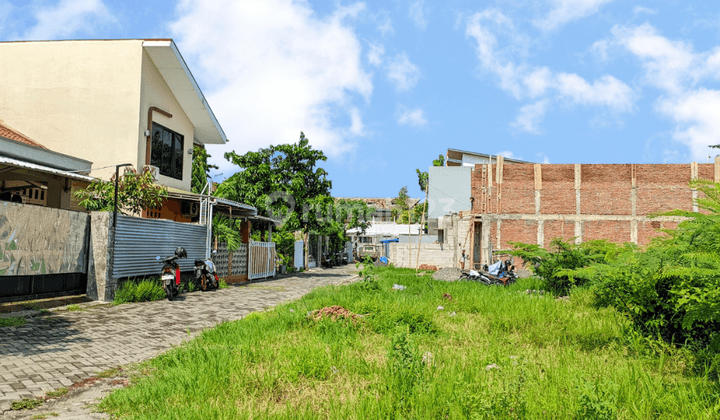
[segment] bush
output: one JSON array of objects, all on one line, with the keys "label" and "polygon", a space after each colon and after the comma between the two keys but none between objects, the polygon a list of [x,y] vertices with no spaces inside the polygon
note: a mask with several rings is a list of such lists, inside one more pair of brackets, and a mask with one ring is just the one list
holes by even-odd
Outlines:
[{"label": "bush", "polygon": [[510,254],[522,258],[525,263],[530,265],[530,269],[540,278],[544,280],[549,290],[558,295],[567,294],[572,287],[585,284],[588,278],[576,273],[569,271],[588,266],[594,263],[605,260],[608,255],[617,251],[618,245],[602,240],[591,241],[579,244],[565,242],[560,238],[556,238],[551,241],[549,251],[535,244],[526,244],[518,242],[512,242],[513,249]]},{"label": "bush", "polygon": [[113,302],[116,304],[161,300],[166,296],[159,279],[147,279],[139,282],[131,280],[126,281],[116,292]]}]

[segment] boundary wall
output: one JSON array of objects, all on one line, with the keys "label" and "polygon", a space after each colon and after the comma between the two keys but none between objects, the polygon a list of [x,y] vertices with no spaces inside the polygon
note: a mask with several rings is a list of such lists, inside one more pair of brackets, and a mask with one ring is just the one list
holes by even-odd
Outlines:
[{"label": "boundary wall", "polygon": [[694,201],[698,196],[698,191],[690,188],[687,183],[695,178],[720,182],[720,156],[711,164],[699,164],[695,162],[688,164],[520,164],[504,165],[501,156],[496,163],[476,164],[471,174],[472,208],[471,234],[472,238],[471,264],[491,262],[493,250],[510,248],[509,242],[535,243],[546,248],[553,238],[574,239],[576,243],[597,239],[606,239],[613,242],[630,242],[646,246],[653,238],[664,234],[659,229],[674,229],[682,218],[664,217],[648,218],[650,214],[678,209],[690,211],[699,211]]}]

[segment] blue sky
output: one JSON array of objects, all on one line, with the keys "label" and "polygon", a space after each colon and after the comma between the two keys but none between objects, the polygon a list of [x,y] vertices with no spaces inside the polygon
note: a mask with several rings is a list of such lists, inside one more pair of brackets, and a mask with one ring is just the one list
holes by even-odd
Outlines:
[{"label": "blue sky", "polygon": [[414,168],[426,168],[436,156],[454,148],[549,163],[668,163],[707,162],[708,144],[720,144],[720,3],[707,1],[644,0],[526,0],[467,1],[393,0],[375,1],[203,0],[115,1],[107,0],[0,0],[0,38],[4,40],[173,37],[231,142],[227,145],[208,148],[219,169],[215,178],[218,182],[235,171],[221,155],[229,149],[241,153],[269,145],[296,141],[301,131],[330,158],[326,164],[336,196],[395,196],[402,186],[408,186],[412,196],[421,196]]}]

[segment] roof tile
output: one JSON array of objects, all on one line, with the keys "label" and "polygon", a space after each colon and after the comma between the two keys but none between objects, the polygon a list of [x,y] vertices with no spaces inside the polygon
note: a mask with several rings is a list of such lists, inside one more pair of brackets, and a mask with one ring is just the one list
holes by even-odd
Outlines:
[{"label": "roof tile", "polygon": [[8,139],[20,142],[27,145],[44,149],[48,149],[46,147],[38,143],[21,133],[11,128],[4,124],[0,121],[0,136]]}]

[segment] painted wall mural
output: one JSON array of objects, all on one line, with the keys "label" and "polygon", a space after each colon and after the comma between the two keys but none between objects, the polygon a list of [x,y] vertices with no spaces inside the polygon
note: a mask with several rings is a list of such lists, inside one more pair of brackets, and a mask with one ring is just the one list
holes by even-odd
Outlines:
[{"label": "painted wall mural", "polygon": [[89,227],[89,214],[85,213],[0,201],[0,276],[33,275],[71,273],[87,273],[87,262]]}]

